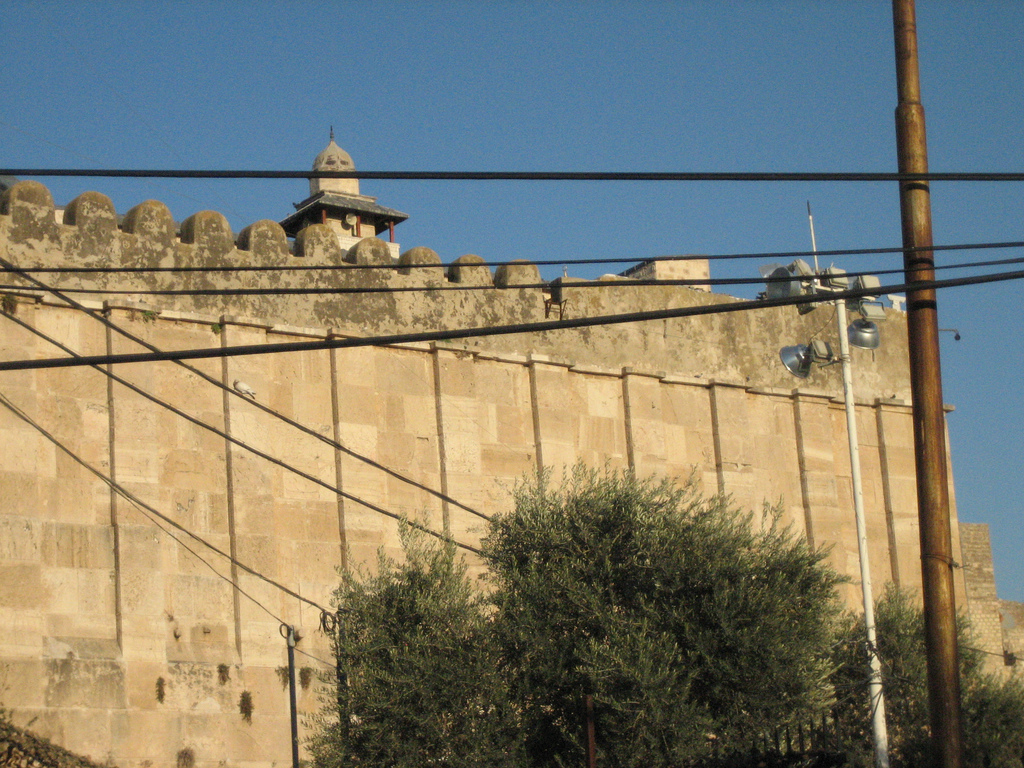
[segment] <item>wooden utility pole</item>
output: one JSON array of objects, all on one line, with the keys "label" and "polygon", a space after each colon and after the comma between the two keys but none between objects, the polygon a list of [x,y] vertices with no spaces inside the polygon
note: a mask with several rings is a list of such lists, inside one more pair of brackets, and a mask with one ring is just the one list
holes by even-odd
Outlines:
[{"label": "wooden utility pole", "polygon": [[[940,372],[936,291],[932,288],[907,290],[908,327],[922,567],[930,718],[934,761],[936,768],[961,768],[963,761],[961,703],[954,591],[944,414]],[[899,173],[924,174],[928,172],[924,109],[921,102],[914,0],[893,0],[893,10],[898,100],[896,115]],[[900,181],[900,197],[906,283],[934,280],[934,265],[929,184],[924,181]]]}]

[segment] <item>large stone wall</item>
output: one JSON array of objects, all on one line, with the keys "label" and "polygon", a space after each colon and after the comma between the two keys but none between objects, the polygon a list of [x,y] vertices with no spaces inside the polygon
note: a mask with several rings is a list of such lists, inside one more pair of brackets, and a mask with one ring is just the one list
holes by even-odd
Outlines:
[{"label": "large stone wall", "polygon": [[965,572],[966,598],[966,613],[970,622],[973,642],[985,653],[983,665],[991,672],[1002,672],[1005,665],[1003,660],[1004,644],[1003,619],[997,592],[989,529],[987,524],[960,523],[962,566]]},{"label": "large stone wall", "polygon": [[[515,480],[543,466],[557,474],[577,461],[700,480],[706,491],[731,494],[738,504],[760,510],[763,502],[780,503],[784,520],[828,551],[832,563],[852,579],[844,595],[852,606],[860,601],[845,418],[837,369],[819,369],[798,389],[776,360],[779,345],[834,334],[825,307],[808,316],[781,309],[447,343],[309,351],[199,361],[194,365],[229,388],[239,378],[255,389],[257,401],[346,447],[340,451],[171,363],[115,366],[117,375],[244,444],[231,443],[88,367],[0,373],[0,393],[89,465],[166,517],[317,604],[328,606],[339,568],[371,568],[379,548],[397,552],[397,523],[380,511],[413,517],[471,547],[480,541],[484,520],[358,458],[359,454],[486,515],[507,509]],[[331,657],[318,610],[252,575],[125,499],[23,420],[0,408],[0,660],[8,676],[3,698],[19,722],[82,754],[140,768],[174,766],[185,749],[200,768],[226,764],[271,766],[289,758],[288,696],[277,674],[286,657],[280,621],[300,628],[299,649],[321,661]],[[474,256],[437,270],[433,252],[414,248],[402,255],[405,272],[345,267],[386,263],[383,244],[371,238],[344,252],[330,233],[312,226],[291,243],[267,221],[234,236],[217,213],[196,214],[177,229],[160,203],[143,203],[118,222],[107,199],[90,192],[71,203],[60,225],[45,187],[22,181],[0,203],[0,257],[21,267],[324,264],[344,267],[321,277],[270,275],[248,277],[46,274],[43,280],[93,290],[81,299],[116,325],[163,349],[211,347],[537,320],[544,317],[544,297],[533,265],[489,268]],[[912,422],[907,392],[905,320],[891,311],[882,351],[856,354],[857,413],[873,580],[917,588],[920,580]],[[36,287],[8,292],[4,311],[80,354],[135,351],[138,345]],[[611,281],[597,287],[566,290],[573,316],[734,301],[705,291]],[[244,283],[373,288],[479,285],[481,290],[296,296],[139,297],[96,294],[98,288],[138,291],[157,285],[235,286]],[[64,354],[8,318],[0,318],[0,360]],[[255,455],[250,447],[284,460],[317,483]],[[310,688],[299,699],[305,712],[317,705]],[[248,720],[239,711],[244,692],[254,707]]]}]

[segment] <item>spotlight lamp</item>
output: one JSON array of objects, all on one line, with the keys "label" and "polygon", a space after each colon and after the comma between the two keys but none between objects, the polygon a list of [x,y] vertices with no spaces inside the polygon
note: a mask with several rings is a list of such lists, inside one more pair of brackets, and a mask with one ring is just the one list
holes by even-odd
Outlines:
[{"label": "spotlight lamp", "polygon": [[811,353],[808,345],[795,345],[783,347],[780,351],[780,357],[783,364],[790,373],[798,378],[805,379],[809,376],[812,363]]},{"label": "spotlight lamp", "polygon": [[805,344],[783,347],[780,351],[780,357],[784,365],[791,374],[803,379],[808,378],[813,363],[824,365],[835,362],[835,356],[829,343],[822,340],[812,340],[809,344]]},{"label": "spotlight lamp", "polygon": [[[766,281],[765,297],[769,299],[789,298],[814,295],[816,293],[814,284],[815,272],[804,260],[797,259],[788,266],[782,266],[776,263],[765,265],[760,268],[761,275]],[[803,303],[797,305],[798,311],[803,314],[813,311],[817,304]]]},{"label": "spotlight lamp", "polygon": [[861,300],[854,308],[864,319],[876,322],[881,322],[887,319],[884,307],[879,301],[871,301]]},{"label": "spotlight lamp", "polygon": [[853,288],[857,290],[877,291],[876,295],[865,296],[862,300],[871,301],[877,301],[878,297],[877,293],[881,293],[881,284],[879,278],[874,275],[859,275],[855,278]]},{"label": "spotlight lamp", "polygon": [[847,335],[850,345],[864,349],[873,350],[879,348],[881,340],[878,325],[873,321],[861,318],[853,321],[849,326],[847,330]]},{"label": "spotlight lamp", "polygon": [[823,282],[825,286],[834,290],[845,290],[849,288],[849,279],[846,274],[845,270],[830,265],[823,273]]}]

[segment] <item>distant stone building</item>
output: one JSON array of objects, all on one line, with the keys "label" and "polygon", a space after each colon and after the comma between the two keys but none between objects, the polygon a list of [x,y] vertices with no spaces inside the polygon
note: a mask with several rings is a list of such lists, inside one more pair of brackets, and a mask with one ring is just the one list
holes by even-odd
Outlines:
[{"label": "distant stone building", "polygon": [[[577,461],[697,480],[750,509],[778,503],[785,522],[829,552],[836,569],[857,579],[858,563],[841,384],[835,368],[818,368],[806,381],[793,380],[777,360],[779,345],[808,340],[822,319],[779,307],[636,323],[434,342],[291,351],[197,360],[191,363],[151,362],[107,366],[0,371],[0,467],[0,652],[4,701],[16,721],[78,753],[134,768],[228,765],[273,766],[289,758],[288,704],[280,673],[286,657],[281,623],[299,628],[300,665],[321,669],[331,651],[320,621],[343,568],[372,567],[377,549],[398,547],[395,517],[408,516],[463,545],[472,565],[486,515],[509,508],[512,483],[541,467],[558,474]],[[218,212],[202,211],[177,224],[163,204],[146,200],[119,217],[108,197],[90,191],[69,202],[58,218],[49,190],[34,181],[13,182],[0,201],[0,256],[22,288],[4,291],[0,361],[364,338],[429,330],[501,326],[545,320],[547,295],[535,265],[509,262],[493,270],[476,255],[445,263],[428,247],[399,250],[392,233],[405,216],[361,195],[356,180],[313,180],[311,194],[284,222],[258,221],[235,234]],[[883,347],[857,360],[854,383],[874,584],[921,585],[905,315],[888,309]],[[695,287],[644,283],[621,277],[563,289],[564,319],[656,309],[730,305],[738,300]],[[956,598],[981,617],[985,647],[1001,652],[989,555],[978,529],[967,527]],[[332,140],[314,169],[349,168],[353,163]],[[1003,608],[1003,623],[1018,650],[1021,616]],[[204,267],[214,271],[109,271],[113,267]],[[686,279],[710,279],[705,262],[690,260]],[[73,267],[100,271],[20,274],[16,270]],[[318,706],[312,687],[299,691],[304,712]],[[851,606],[860,601],[856,580],[844,589]],[[268,268],[263,272],[232,272],[235,266]]]}]

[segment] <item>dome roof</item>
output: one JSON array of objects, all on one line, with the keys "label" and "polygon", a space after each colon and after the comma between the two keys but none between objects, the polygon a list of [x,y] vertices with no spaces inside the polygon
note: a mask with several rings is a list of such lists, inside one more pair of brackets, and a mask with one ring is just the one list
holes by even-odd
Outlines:
[{"label": "dome roof", "polygon": [[[349,154],[335,143],[333,128],[331,128],[329,145],[316,156],[312,167],[312,171],[355,171],[354,164]],[[313,177],[310,181],[310,195],[323,191],[336,192],[344,194],[359,195],[359,179],[325,179]]]},{"label": "dome roof", "polygon": [[319,153],[313,162],[312,171],[320,170],[337,171],[354,170],[354,165],[349,154],[335,143],[332,129],[329,143],[326,148]]}]

